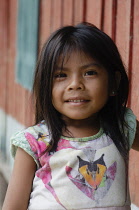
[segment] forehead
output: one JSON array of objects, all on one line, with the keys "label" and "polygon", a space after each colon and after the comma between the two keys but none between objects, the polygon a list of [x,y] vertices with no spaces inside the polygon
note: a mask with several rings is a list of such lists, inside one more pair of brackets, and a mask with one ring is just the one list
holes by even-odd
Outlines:
[{"label": "forehead", "polygon": [[80,51],[72,51],[72,52],[65,54],[67,55],[61,54],[59,57],[57,61],[57,62],[56,66],[60,67],[67,66],[73,64],[79,64],[81,65],[91,63],[98,63],[99,65],[99,62],[98,62],[92,57],[84,52]]}]

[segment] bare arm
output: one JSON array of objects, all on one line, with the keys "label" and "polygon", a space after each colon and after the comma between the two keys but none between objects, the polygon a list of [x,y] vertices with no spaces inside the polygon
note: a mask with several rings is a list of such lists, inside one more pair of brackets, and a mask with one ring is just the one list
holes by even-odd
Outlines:
[{"label": "bare arm", "polygon": [[28,155],[25,151],[20,148],[18,148],[17,151],[14,164],[13,172],[9,184],[6,195],[4,203],[2,210],[27,210],[28,204],[32,186],[32,183],[34,176],[36,168],[36,164],[31,156]]},{"label": "bare arm", "polygon": [[132,148],[133,149],[139,151],[139,121],[137,121],[137,125],[135,139],[133,143]]}]

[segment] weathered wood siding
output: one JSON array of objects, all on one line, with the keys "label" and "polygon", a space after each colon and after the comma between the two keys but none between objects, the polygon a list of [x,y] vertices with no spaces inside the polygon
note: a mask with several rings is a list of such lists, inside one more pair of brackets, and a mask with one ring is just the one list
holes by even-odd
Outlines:
[{"label": "weathered wood siding", "polygon": [[[94,24],[111,36],[116,43],[126,66],[131,84],[131,90],[128,105],[132,108],[138,119],[139,119],[139,0],[40,0],[39,31],[39,36],[38,47],[39,51],[51,32],[63,25],[76,24],[82,21],[88,21]],[[18,85],[15,79],[15,69],[17,34],[17,26],[18,0],[0,0],[0,73],[0,108],[7,114],[11,116],[20,123],[26,126],[30,125],[34,122],[33,107],[30,99],[31,95],[29,90],[25,89],[19,84]],[[139,206],[139,155],[137,152],[131,151],[130,166],[130,184],[132,201]]]}]

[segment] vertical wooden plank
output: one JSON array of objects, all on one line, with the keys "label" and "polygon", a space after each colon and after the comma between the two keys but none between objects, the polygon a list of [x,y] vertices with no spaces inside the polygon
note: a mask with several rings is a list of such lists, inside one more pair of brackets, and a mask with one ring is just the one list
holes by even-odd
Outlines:
[{"label": "vertical wooden plank", "polygon": [[39,24],[39,52],[42,47],[45,41],[46,41],[50,34],[51,30],[51,17],[52,19],[51,12],[51,2],[53,1],[49,0],[41,0],[40,3],[40,9]]},{"label": "vertical wooden plank", "polygon": [[31,90],[32,84],[32,79],[36,62],[38,47],[38,24],[39,0],[29,0],[31,1],[25,0],[18,0],[18,11],[17,32],[17,46],[16,67],[16,79],[23,87],[28,89]]},{"label": "vertical wooden plank", "polygon": [[132,203],[133,203],[137,206],[139,206],[139,152],[135,151],[136,150],[132,150],[130,151],[129,166],[129,180],[130,194]]},{"label": "vertical wooden plank", "polygon": [[2,108],[5,112],[6,106],[6,101],[7,83],[7,67],[8,49],[8,3],[9,2],[0,0],[0,38],[1,36],[0,43],[0,77],[0,108]]},{"label": "vertical wooden plank", "polygon": [[26,118],[25,119],[25,124],[27,127],[33,125],[35,123],[34,116],[35,116],[34,113],[35,112],[33,104],[32,96],[30,91],[26,90],[26,94],[25,99],[26,97],[25,104],[26,109],[25,114]]},{"label": "vertical wooden plank", "polygon": [[6,157],[6,142],[4,137],[6,136],[6,115],[7,93],[7,82],[8,58],[8,7],[8,1],[4,1],[0,0],[0,50],[1,48],[0,53],[0,109],[4,110],[0,113],[1,124],[0,122],[0,126],[1,129],[0,134],[0,148],[1,152],[0,156],[2,156]]},{"label": "vertical wooden plank", "polygon": [[103,27],[103,31],[109,35],[111,38],[112,36],[112,30],[113,32],[112,28],[113,29],[112,25],[114,24],[113,19],[114,12],[113,9],[113,2],[115,1],[111,0],[107,0],[106,2],[105,0],[104,10],[104,14]]},{"label": "vertical wooden plank", "polygon": [[21,85],[16,83],[15,86],[15,109],[14,118],[18,120],[17,121],[24,125],[25,125],[26,118],[25,111],[26,110],[25,103],[26,102],[25,97],[25,90]]},{"label": "vertical wooden plank", "polygon": [[19,121],[20,123],[24,125],[25,123],[25,89],[24,89],[20,86],[22,85],[16,84],[15,77],[15,66],[16,48],[16,36],[17,10],[17,0],[9,0],[9,17],[10,15],[9,24],[9,49],[8,72],[8,76],[7,80],[8,86],[7,101],[8,99],[7,110],[8,114],[9,114]]},{"label": "vertical wooden plank", "polygon": [[62,9],[63,7],[62,12],[62,25],[65,25],[63,26],[68,25],[72,25],[73,23],[73,0],[65,0],[61,3],[63,4]]},{"label": "vertical wooden plank", "polygon": [[131,16],[130,18],[131,12],[131,0],[125,0],[121,1],[117,1],[117,15],[116,32],[116,43],[122,56],[123,60],[127,67],[128,67],[129,58],[130,44],[130,24]]},{"label": "vertical wooden plank", "polygon": [[102,2],[103,4],[102,0],[86,0],[87,5],[86,6],[86,21],[91,23],[95,25],[99,28],[101,28],[102,12],[102,8],[103,10],[102,5],[103,5]]},{"label": "vertical wooden plank", "polygon": [[84,0],[74,0],[74,14],[73,21],[74,25],[75,25],[83,21],[83,14],[84,4]]},{"label": "vertical wooden plank", "polygon": [[131,82],[131,106],[139,120],[139,1],[137,0],[135,0],[134,3],[134,14],[133,31],[133,43],[132,60],[132,68],[131,77],[132,75]]},{"label": "vertical wooden plank", "polygon": [[9,6],[9,23],[8,44],[8,67],[7,84],[7,113],[14,117],[15,117],[16,113],[17,115],[15,104],[15,81],[14,83],[15,77],[15,63],[16,45],[16,26],[17,4],[17,0],[12,0],[14,1],[9,0],[8,4]]},{"label": "vertical wooden plank", "polygon": [[62,11],[63,13],[62,8],[62,0],[51,0],[52,2],[51,17],[51,32],[52,32],[59,28],[60,26],[61,28],[62,22]]},{"label": "vertical wooden plank", "polygon": [[[139,57],[138,59],[139,51],[139,1],[137,0],[132,0],[133,9],[134,13],[133,18],[133,41],[131,62],[132,68],[130,74],[131,88],[130,101],[130,105],[138,119],[139,121]],[[138,180],[139,174],[139,155],[137,151],[131,150],[130,157],[129,174],[130,180],[130,189],[131,199],[134,204],[138,206],[139,206],[139,178]]]}]

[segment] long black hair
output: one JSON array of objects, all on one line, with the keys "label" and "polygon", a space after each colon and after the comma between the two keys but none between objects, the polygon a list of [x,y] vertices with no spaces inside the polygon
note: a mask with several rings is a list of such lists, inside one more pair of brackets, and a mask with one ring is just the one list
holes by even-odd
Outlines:
[{"label": "long black hair", "polygon": [[113,90],[116,86],[116,72],[119,72],[120,76],[120,81],[116,91],[117,91],[115,96],[110,96],[106,104],[99,113],[101,118],[102,126],[106,134],[110,136],[113,140],[118,149],[121,154],[125,159],[128,157],[129,145],[128,141],[124,133],[124,129],[125,123],[124,117],[126,109],[126,105],[128,97],[128,87],[129,89],[128,78],[123,63],[117,48],[115,44],[111,38],[106,34],[100,30],[95,26],[89,23],[82,23],[75,26],[66,26],[59,29],[51,35],[47,42],[45,43],[38,61],[37,65],[34,79],[33,92],[35,97],[36,115],[36,123],[38,123],[42,120],[45,120],[52,138],[53,146],[54,151],[57,146],[58,141],[62,133],[62,128],[66,126],[64,122],[61,117],[61,115],[54,107],[52,103],[52,92],[53,74],[55,70],[56,65],[60,56],[63,56],[63,60],[68,55],[74,50],[80,51],[95,59],[106,69],[108,73],[109,83],[109,89]]}]

